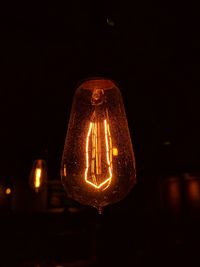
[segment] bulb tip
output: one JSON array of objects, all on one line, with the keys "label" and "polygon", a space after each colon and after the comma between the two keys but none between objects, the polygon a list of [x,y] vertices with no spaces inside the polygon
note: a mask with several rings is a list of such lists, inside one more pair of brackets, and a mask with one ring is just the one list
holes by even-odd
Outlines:
[{"label": "bulb tip", "polygon": [[98,207],[97,210],[98,210],[98,214],[101,215],[103,214],[103,208],[102,207]]}]

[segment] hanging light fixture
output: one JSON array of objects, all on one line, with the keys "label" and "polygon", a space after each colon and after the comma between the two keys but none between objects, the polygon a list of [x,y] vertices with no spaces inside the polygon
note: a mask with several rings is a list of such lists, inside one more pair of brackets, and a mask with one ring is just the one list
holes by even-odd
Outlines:
[{"label": "hanging light fixture", "polygon": [[70,119],[64,148],[61,166],[61,172],[62,182],[69,197],[85,205],[90,205],[98,209],[99,213],[102,213],[102,208],[107,205],[114,203],[124,198],[129,192],[135,183],[136,179],[135,160],[127,121],[121,94],[115,82],[102,78],[90,79],[83,82],[76,90],[72,107]]}]

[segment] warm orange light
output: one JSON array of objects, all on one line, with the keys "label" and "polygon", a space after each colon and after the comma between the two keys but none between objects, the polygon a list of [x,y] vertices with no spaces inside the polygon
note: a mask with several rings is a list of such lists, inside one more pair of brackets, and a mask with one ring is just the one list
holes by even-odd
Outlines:
[{"label": "warm orange light", "polygon": [[64,165],[64,174],[66,177],[67,174],[66,165]]},{"label": "warm orange light", "polygon": [[41,176],[42,170],[40,168],[36,168],[35,173],[34,185],[37,190],[40,186],[41,184]]},{"label": "warm orange light", "polygon": [[46,162],[43,160],[39,160],[41,159],[34,161],[32,169],[30,175],[29,179],[29,183],[31,187],[35,192],[39,192],[43,186],[46,182],[47,181],[47,177]]},{"label": "warm orange light", "polygon": [[118,149],[117,148],[113,148],[113,156],[118,156]]},{"label": "warm orange light", "polygon": [[189,199],[189,201],[193,203],[194,204],[199,204],[200,200],[200,182],[197,178],[193,177],[189,177],[191,178],[187,180],[187,195]]},{"label": "warm orange light", "polygon": [[6,194],[9,195],[11,194],[11,189],[9,188],[8,187],[5,191]]},{"label": "warm orange light", "polygon": [[[92,186],[97,189],[101,189],[105,185],[104,190],[110,185],[112,177],[112,169],[111,171],[112,165],[111,167],[112,158],[110,158],[110,150],[112,150],[112,142],[109,129],[109,125],[105,119],[103,123],[104,127],[105,149],[105,155],[102,154],[101,151],[102,150],[101,145],[99,141],[102,137],[99,135],[97,127],[97,123],[92,123],[91,121],[89,128],[86,140],[86,162],[85,179],[86,183],[90,184]],[[102,173],[102,168],[101,164],[103,156],[104,158],[105,156],[107,165],[109,172],[109,177],[104,176],[104,173]],[[91,143],[91,151],[92,155],[90,157],[89,152],[89,140],[91,136],[92,134]],[[90,165],[91,163],[91,182],[88,176],[88,172]],[[89,165],[89,158],[91,158],[91,162]],[[100,174],[101,176],[99,180],[99,178]]]},{"label": "warm orange light", "polygon": [[136,179],[135,166],[135,161],[127,122],[122,99],[119,89],[113,81],[101,78],[103,79],[91,79],[84,82],[80,85],[75,94],[72,110],[69,123],[67,135],[62,158],[61,169],[62,182],[69,196],[74,199],[85,205],[91,205],[101,211],[104,206],[118,201],[126,196],[135,183]]}]

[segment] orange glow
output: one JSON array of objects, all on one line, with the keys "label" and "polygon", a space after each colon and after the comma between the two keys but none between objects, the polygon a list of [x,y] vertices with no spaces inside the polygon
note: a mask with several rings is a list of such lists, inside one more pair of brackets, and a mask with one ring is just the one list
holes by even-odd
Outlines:
[{"label": "orange glow", "polygon": [[192,179],[188,181],[188,191],[189,197],[191,201],[198,202],[200,199],[200,185],[199,180],[193,179]]},{"label": "orange glow", "polygon": [[115,146],[115,148],[113,148],[113,156],[118,156],[118,150]]},{"label": "orange glow", "polygon": [[[107,186],[103,189],[105,190],[110,185],[112,177],[112,143],[109,126],[106,119],[105,119],[103,124],[104,128],[105,150],[105,154],[104,156],[106,160],[107,168],[108,166],[109,177],[103,178],[105,177],[102,177],[104,173],[102,173],[103,157],[101,143],[102,139],[100,131],[100,122],[90,122],[89,128],[86,140],[86,161],[85,180],[86,182],[97,189],[101,189],[102,187],[106,185]],[[91,173],[92,181],[90,181],[88,176],[89,166],[91,169]],[[90,138],[91,136],[91,146],[92,150],[90,154],[89,150]],[[98,182],[97,176],[101,176],[101,182]],[[89,162],[89,158],[91,158],[91,163]]]},{"label": "orange glow", "polygon": [[30,174],[29,179],[29,184],[32,189],[33,190],[37,193],[45,187],[47,180],[47,171],[46,164],[45,160],[41,159],[38,159],[34,161]]},{"label": "orange glow", "polygon": [[64,164],[64,176],[66,176],[67,175],[66,164]]},{"label": "orange glow", "polygon": [[135,160],[131,138],[122,97],[120,90],[114,81],[102,77],[98,77],[85,80],[80,83],[74,95],[73,101],[67,133],[64,145],[60,172],[63,186],[66,191],[68,196],[84,205],[89,205],[95,207],[101,214],[104,207],[117,202],[124,198],[130,191],[135,184],[136,178]]},{"label": "orange glow", "polygon": [[11,194],[11,189],[9,188],[7,188],[5,192],[8,196],[9,195]]},{"label": "orange glow", "polygon": [[42,172],[41,168],[36,168],[35,170],[35,174],[34,185],[37,190],[40,186],[41,184],[41,176]]}]

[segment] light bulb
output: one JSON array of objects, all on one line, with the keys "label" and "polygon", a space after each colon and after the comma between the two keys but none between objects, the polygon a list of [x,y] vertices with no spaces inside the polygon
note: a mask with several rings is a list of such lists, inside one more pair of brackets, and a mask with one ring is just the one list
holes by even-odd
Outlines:
[{"label": "light bulb", "polygon": [[46,164],[45,160],[39,159],[34,161],[30,174],[29,181],[29,183],[31,187],[36,193],[40,191],[47,181],[47,171]]},{"label": "light bulb", "polygon": [[5,193],[6,195],[10,195],[11,193],[11,189],[10,188],[6,188]]},{"label": "light bulb", "polygon": [[134,185],[136,180],[135,160],[130,135],[121,94],[117,86],[113,81],[102,78],[98,79],[92,79],[84,81],[78,88],[75,94],[64,148],[61,166],[61,172],[62,182],[69,197],[85,205],[90,205],[98,209],[101,214],[103,206],[114,203],[125,197]]}]

